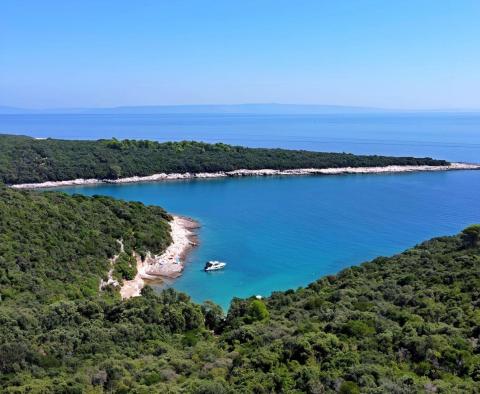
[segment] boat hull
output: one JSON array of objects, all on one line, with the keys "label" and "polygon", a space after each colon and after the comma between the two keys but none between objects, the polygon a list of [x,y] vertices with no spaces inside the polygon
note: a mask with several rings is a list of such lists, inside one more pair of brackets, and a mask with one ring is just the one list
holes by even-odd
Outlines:
[{"label": "boat hull", "polygon": [[208,262],[204,269],[205,272],[221,270],[227,265],[225,263],[215,262],[214,263]]}]

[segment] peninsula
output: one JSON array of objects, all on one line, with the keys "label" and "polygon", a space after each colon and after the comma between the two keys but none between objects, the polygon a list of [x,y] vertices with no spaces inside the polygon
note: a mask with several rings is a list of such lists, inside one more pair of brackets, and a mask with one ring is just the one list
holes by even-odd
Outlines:
[{"label": "peninsula", "polygon": [[478,165],[455,163],[428,158],[353,155],[346,153],[328,153],[293,150],[254,148],[186,141],[161,143],[150,141],[124,140],[72,141],[68,140],[38,139],[20,136],[0,135],[0,182],[11,185],[26,185],[29,189],[37,184],[44,187],[61,185],[107,182],[128,182],[170,179],[221,177],[228,176],[267,175],[296,175],[362,173],[445,170],[462,169],[479,169]]}]

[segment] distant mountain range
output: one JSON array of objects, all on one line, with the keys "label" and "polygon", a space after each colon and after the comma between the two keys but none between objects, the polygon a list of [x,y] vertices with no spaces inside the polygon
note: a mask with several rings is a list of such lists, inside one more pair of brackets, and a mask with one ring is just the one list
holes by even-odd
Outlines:
[{"label": "distant mountain range", "polygon": [[270,104],[259,104],[205,105],[169,105],[147,106],[127,106],[96,108],[61,108],[39,109],[30,109],[4,106],[0,106],[0,114],[247,114],[272,115],[277,114],[281,115],[334,114],[382,113],[397,112],[478,112],[478,110],[470,110],[464,109],[452,110],[426,110],[422,111],[402,110],[354,106],[324,105],[280,104],[272,103]]},{"label": "distant mountain range", "polygon": [[54,114],[164,114],[325,114],[348,113],[362,113],[385,112],[391,111],[386,109],[349,106],[325,105],[308,105],[286,104],[249,104],[213,105],[170,105],[148,106],[128,106],[97,108],[61,108],[39,109],[28,109],[4,106],[0,106],[0,114],[45,114],[49,113]]}]

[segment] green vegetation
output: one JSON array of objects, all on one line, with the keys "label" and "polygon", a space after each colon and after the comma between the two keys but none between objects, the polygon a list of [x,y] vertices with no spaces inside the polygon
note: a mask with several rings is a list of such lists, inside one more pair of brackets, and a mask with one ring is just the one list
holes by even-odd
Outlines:
[{"label": "green vegetation", "polygon": [[137,272],[136,265],[136,259],[130,254],[124,253],[120,253],[118,257],[115,262],[114,269],[114,277],[120,281],[124,279],[127,280],[131,280],[135,277]]},{"label": "green vegetation", "polygon": [[52,139],[38,140],[29,137],[0,135],[0,181],[9,184],[29,183],[68,180],[79,178],[113,179],[134,176],[146,176],[158,173],[211,172],[241,169],[280,169],[311,168],[384,166],[389,165],[446,165],[446,161],[427,158],[372,156],[361,156],[343,153],[325,153],[276,149],[256,149],[220,144],[208,144],[196,142],[177,142],[159,143],[150,141],[118,140],[79,141],[57,140]]},{"label": "green vegetation", "polygon": [[141,296],[121,302],[115,289],[98,290],[100,279],[108,270],[108,259],[120,250],[117,240],[123,239],[125,249],[118,275],[124,279],[131,275],[131,251],[163,251],[169,240],[166,223],[169,217],[162,209],[100,197],[91,198],[53,193],[22,192],[0,187],[0,391],[7,393],[282,393],[468,393],[480,391],[480,249],[477,226],[470,227],[458,236],[437,238],[390,258],[381,258],[321,279],[304,288],[275,293],[267,299],[234,299],[226,316],[218,306],[210,302],[200,305],[193,304],[188,296],[169,289],[157,295],[147,286]]},{"label": "green vegetation", "polygon": [[467,247],[471,247],[478,246],[480,243],[480,224],[478,224],[470,226],[463,230],[461,236],[465,246]]},{"label": "green vegetation", "polygon": [[85,299],[97,295],[101,277],[105,276],[109,267],[108,261],[119,249],[118,239],[123,241],[126,253],[120,254],[116,267],[119,277],[127,279],[136,273],[136,266],[130,267],[132,250],[144,256],[148,250],[158,254],[165,249],[171,241],[168,222],[172,218],[160,207],[147,207],[137,202],[124,202],[105,197],[97,196],[90,198],[79,195],[69,196],[65,194],[48,192],[41,193],[17,191],[0,185],[0,294],[2,307],[19,304],[33,306],[63,300],[74,300]]}]

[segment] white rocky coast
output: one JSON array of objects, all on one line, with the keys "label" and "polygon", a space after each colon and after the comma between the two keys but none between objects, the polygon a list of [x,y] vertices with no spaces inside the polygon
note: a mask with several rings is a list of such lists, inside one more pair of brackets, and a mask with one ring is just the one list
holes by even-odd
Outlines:
[{"label": "white rocky coast", "polygon": [[10,186],[19,189],[30,189],[82,185],[91,185],[103,183],[121,184],[125,183],[148,182],[188,179],[201,179],[231,177],[254,176],[289,176],[312,175],[330,175],[353,174],[372,174],[391,173],[437,171],[466,170],[480,170],[480,164],[458,163],[453,163],[443,166],[430,166],[426,165],[412,166],[405,165],[405,166],[396,165],[380,167],[352,167],[330,168],[321,169],[315,168],[292,169],[284,170],[264,169],[254,170],[242,169],[226,172],[198,173],[161,173],[143,177],[137,176],[115,179],[77,179],[64,181],[20,184]]},{"label": "white rocky coast", "polygon": [[145,286],[146,281],[153,280],[158,280],[162,278],[175,278],[179,276],[183,270],[184,266],[184,259],[191,248],[195,246],[197,241],[194,230],[198,227],[198,223],[188,218],[178,216],[174,216],[171,222],[170,221],[172,242],[168,247],[163,254],[157,256],[148,254],[143,262],[137,254],[137,273],[134,279],[124,282],[120,290],[121,298],[126,299],[132,297],[139,296],[143,287]]}]

